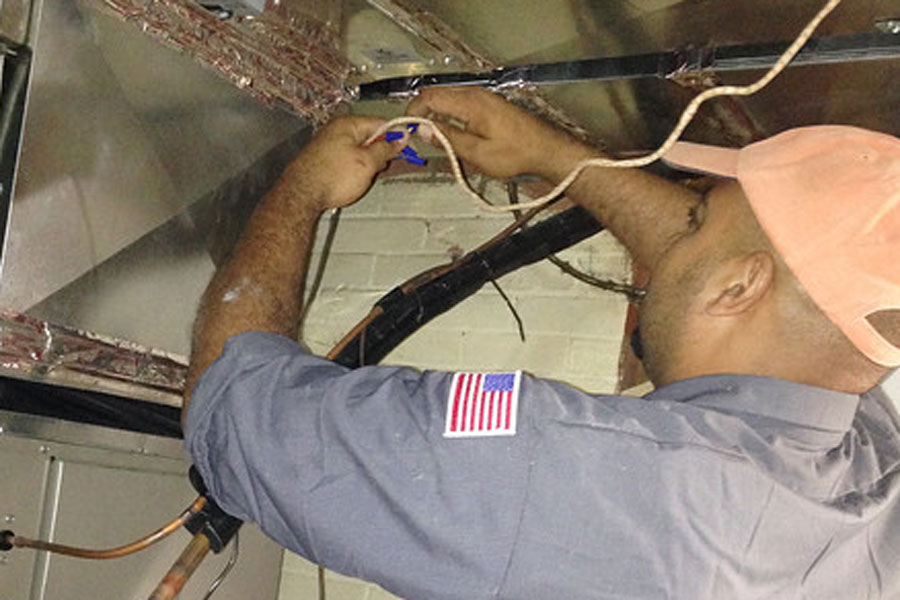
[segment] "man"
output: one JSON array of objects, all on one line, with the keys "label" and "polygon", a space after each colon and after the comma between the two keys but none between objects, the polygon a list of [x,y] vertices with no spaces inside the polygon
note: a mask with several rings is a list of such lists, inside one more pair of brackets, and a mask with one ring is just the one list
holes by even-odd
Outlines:
[{"label": "man", "polygon": [[[876,384],[900,361],[900,269],[892,263],[900,248],[900,139],[850,128],[796,130],[730,155],[718,155],[714,149],[679,147],[669,157],[673,163],[732,177],[703,197],[639,170],[589,169],[566,193],[595,214],[653,274],[640,319],[647,369],[658,389],[642,400],[584,394],[559,383],[513,374],[511,421],[488,436],[458,436],[460,388],[473,377],[389,367],[349,370],[309,355],[295,343],[300,296],[316,219],[325,209],[352,203],[400,148],[384,142],[361,146],[380,121],[344,118],[329,125],[308,145],[256,211],[233,255],[214,277],[200,307],[186,408],[186,443],[214,496],[228,512],[257,523],[285,547],[338,571],[372,580],[404,598],[818,598],[900,598],[900,419]],[[529,172],[556,183],[579,161],[598,154],[492,94],[479,90],[425,91],[408,110],[466,126],[441,126],[463,158],[492,176],[507,177]]]}]

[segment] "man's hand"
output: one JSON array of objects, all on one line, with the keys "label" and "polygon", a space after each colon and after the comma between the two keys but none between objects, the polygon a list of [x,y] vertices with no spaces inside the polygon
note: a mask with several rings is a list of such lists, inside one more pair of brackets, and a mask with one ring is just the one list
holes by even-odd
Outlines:
[{"label": "man's hand", "polygon": [[279,181],[258,206],[228,260],[219,268],[204,294],[196,322],[191,361],[187,379],[184,406],[185,414],[193,387],[203,371],[218,357],[227,338],[247,331],[261,331],[295,337],[301,312],[302,291],[316,224],[323,210],[353,203],[367,191],[374,178],[403,147],[405,139],[391,143],[376,141],[367,146],[361,146],[385,121],[381,119],[356,117],[337,119],[322,129],[287,168]]},{"label": "man's hand", "polygon": [[[562,180],[583,159],[603,155],[487,90],[470,88],[425,89],[408,107],[409,114],[436,120],[460,156],[487,174],[498,177],[509,177],[525,173],[536,174],[554,184]],[[635,169],[596,168],[585,170],[566,191],[566,196],[588,210],[629,249],[635,259],[651,269],[675,239],[685,232],[690,208],[699,201],[694,194],[683,187]]]},{"label": "man's hand", "polygon": [[365,117],[342,117],[334,120],[320,130],[287,168],[283,177],[283,183],[301,188],[296,194],[297,198],[314,205],[319,211],[351,204],[363,196],[371,185],[375,176],[387,166],[389,161],[398,154],[406,143],[406,138],[390,143],[380,140],[363,147],[364,142],[384,123],[384,119]]},{"label": "man's hand", "polygon": [[407,114],[428,118],[437,122],[460,157],[488,175],[504,179],[525,173],[536,174],[554,183],[563,178],[580,160],[598,155],[596,151],[546,123],[530,113],[508,102],[498,95],[479,88],[432,88],[424,90],[408,107]]}]

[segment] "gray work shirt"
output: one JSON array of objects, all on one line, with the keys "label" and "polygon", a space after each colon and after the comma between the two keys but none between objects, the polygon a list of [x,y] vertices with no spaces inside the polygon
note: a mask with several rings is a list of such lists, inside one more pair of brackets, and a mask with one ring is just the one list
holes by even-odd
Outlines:
[{"label": "gray work shirt", "polygon": [[336,571],[374,581],[401,597],[419,600],[503,598],[514,599],[635,598],[709,600],[739,598],[900,599],[900,418],[879,388],[860,397],[769,378],[729,375],[694,378],[661,388],[642,399],[587,394],[557,382],[522,376],[516,435],[455,439],[443,436],[451,374],[392,367],[372,367],[350,370],[309,354],[291,340],[270,334],[248,333],[231,339],[217,362],[204,374],[193,395],[186,428],[186,443],[214,498],[230,513],[257,523],[280,544]]}]

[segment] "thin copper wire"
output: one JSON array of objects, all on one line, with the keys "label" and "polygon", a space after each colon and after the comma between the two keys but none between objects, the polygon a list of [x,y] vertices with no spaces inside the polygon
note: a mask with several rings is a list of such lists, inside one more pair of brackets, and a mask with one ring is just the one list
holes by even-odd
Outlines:
[{"label": "thin copper wire", "polygon": [[201,495],[177,518],[158,530],[146,536],[128,544],[116,548],[99,550],[89,549],[31,539],[20,536],[14,536],[11,541],[13,546],[19,548],[30,548],[73,557],[98,560],[119,558],[138,552],[158,542],[178,530],[183,526],[206,505],[207,499]]}]

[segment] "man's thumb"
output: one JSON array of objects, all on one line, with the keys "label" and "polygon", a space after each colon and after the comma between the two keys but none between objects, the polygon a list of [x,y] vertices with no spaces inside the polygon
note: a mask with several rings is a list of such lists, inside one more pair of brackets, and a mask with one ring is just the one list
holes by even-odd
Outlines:
[{"label": "man's thumb", "polygon": [[374,163],[382,167],[393,158],[400,154],[408,142],[408,138],[404,134],[404,137],[396,141],[390,142],[383,140],[376,140],[364,149]]}]

